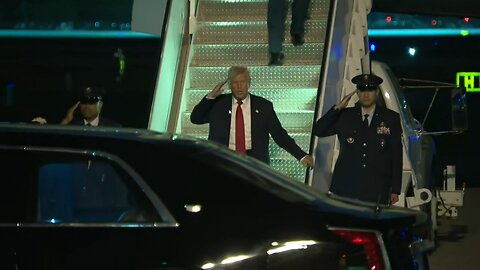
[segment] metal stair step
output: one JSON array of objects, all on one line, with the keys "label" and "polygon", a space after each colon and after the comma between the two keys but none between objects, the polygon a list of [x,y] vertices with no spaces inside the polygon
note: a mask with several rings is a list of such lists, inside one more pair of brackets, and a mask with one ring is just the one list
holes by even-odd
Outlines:
[{"label": "metal stair step", "polygon": [[[270,157],[273,158],[278,158],[287,159],[292,157],[289,153],[275,143],[272,138],[270,138],[269,149]],[[303,150],[307,152],[310,142],[310,137],[311,137],[310,133],[289,133],[290,135]]]},{"label": "metal stair step", "polygon": [[[280,172],[295,179],[296,180],[302,182],[304,181],[304,176],[306,168],[304,168],[302,164],[287,152],[270,139],[269,147],[270,157],[270,166]],[[294,138],[297,143],[303,150],[307,150],[310,142],[310,134],[289,134]],[[207,135],[196,135],[195,137],[207,140]]]},{"label": "metal stair step", "polygon": [[[279,146],[270,138],[270,142],[269,143],[270,147],[269,149],[270,157],[273,158],[289,158],[292,156],[291,155]],[[310,145],[310,133],[289,133],[289,134],[303,150],[307,150],[309,143]],[[206,140],[208,138],[208,134],[194,135],[196,134],[186,134],[193,136],[197,138],[204,139]]]},{"label": "metal stair step", "polygon": [[[208,133],[208,124],[200,125],[195,125],[191,124],[189,117],[182,115],[182,127],[181,134],[183,134],[196,137],[201,136],[207,137]],[[287,127],[283,125],[284,129],[285,128],[289,134],[298,133],[304,133],[311,132],[312,127],[311,123],[309,126],[297,127],[298,128],[292,127]],[[310,120],[313,121],[313,119]]]},{"label": "metal stair step", "polygon": [[[268,42],[267,21],[256,21],[254,22],[198,22],[196,26],[196,31],[194,40],[194,44],[267,44]],[[319,20],[308,20],[305,25],[305,41],[308,43],[323,43],[327,26],[327,21]],[[291,38],[289,33],[290,23],[286,23],[285,34],[285,44],[291,43]]]},{"label": "metal stair step", "polygon": [[[268,0],[254,0],[244,1],[218,0],[202,0],[199,4],[199,12],[197,18],[200,21],[265,21],[267,18],[267,8]],[[310,19],[316,19],[327,20],[328,18],[329,0],[311,0],[309,9]],[[291,18],[291,8],[289,5],[289,10],[286,18]]]},{"label": "metal stair step", "polygon": [[[291,111],[287,112],[281,111],[276,111],[277,115],[282,125],[288,132],[297,133],[310,133],[313,119],[314,113],[313,111]],[[192,124],[190,120],[190,112],[184,112],[182,115],[182,127],[181,134],[189,134],[195,136],[208,134],[208,124],[198,125]]]},{"label": "metal stair step", "polygon": [[[298,89],[292,88],[286,89],[250,89],[250,93],[260,96],[272,101],[275,109],[279,111],[296,110],[314,110],[317,93],[317,88]],[[185,112],[191,112],[193,108],[204,96],[208,94],[211,90],[200,89],[191,89],[186,91],[187,96]]]},{"label": "metal stair step", "polygon": [[307,168],[303,167],[303,166],[299,161],[292,157],[290,158],[271,158],[270,161],[270,166],[280,172],[298,181],[303,183],[305,180],[305,175]]},{"label": "metal stair step", "polygon": [[[193,45],[194,54],[190,66],[196,67],[205,66],[241,65],[252,66],[266,65],[269,60],[268,44],[220,44],[216,45],[208,44]],[[294,46],[291,44],[285,44],[284,49],[285,56],[284,65],[320,65],[322,60],[323,50],[323,43],[307,43],[300,46]]]},{"label": "metal stair step", "polygon": [[[257,66],[249,67],[252,81],[250,88],[275,88],[279,89],[286,88],[317,88],[319,83],[321,65],[313,65],[311,66]],[[218,67],[189,67],[190,77],[190,88],[197,89],[211,89],[220,82],[226,80],[229,66],[220,66]]]}]

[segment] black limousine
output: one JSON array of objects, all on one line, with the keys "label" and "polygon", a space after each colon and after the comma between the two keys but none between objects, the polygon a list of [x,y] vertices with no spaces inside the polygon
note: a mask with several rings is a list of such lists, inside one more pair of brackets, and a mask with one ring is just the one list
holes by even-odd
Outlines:
[{"label": "black limousine", "polygon": [[222,146],[203,140],[171,134],[164,134],[146,130],[23,124],[0,124],[0,168],[1,174],[0,205],[0,230],[2,250],[0,269],[160,269],[164,270],[183,269],[289,269],[426,269],[425,252],[429,242],[416,237],[416,233],[426,218],[425,214],[414,210],[356,202],[317,193],[311,188],[275,171],[263,163],[240,155]]}]

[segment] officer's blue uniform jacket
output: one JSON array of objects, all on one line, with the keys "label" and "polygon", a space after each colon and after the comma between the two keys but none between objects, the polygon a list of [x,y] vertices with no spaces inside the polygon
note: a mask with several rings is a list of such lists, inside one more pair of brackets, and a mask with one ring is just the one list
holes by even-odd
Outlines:
[{"label": "officer's blue uniform jacket", "polygon": [[338,111],[333,107],[314,124],[314,134],[321,137],[337,135],[339,140],[340,150],[332,178],[330,190],[334,194],[376,203],[388,204],[391,193],[400,194],[402,179],[403,158],[401,137],[402,131],[399,114],[377,104],[370,125],[366,128],[362,123],[361,107],[359,105]]}]

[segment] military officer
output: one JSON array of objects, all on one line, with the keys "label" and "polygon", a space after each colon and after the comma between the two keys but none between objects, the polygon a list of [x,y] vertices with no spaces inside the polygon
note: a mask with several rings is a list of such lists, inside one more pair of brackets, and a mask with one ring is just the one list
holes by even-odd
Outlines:
[{"label": "military officer", "polygon": [[[402,169],[403,162],[401,137],[402,131],[399,114],[375,103],[380,92],[379,85],[384,81],[379,77],[373,74],[362,74],[354,77],[352,81],[356,86],[356,90],[346,96],[315,123],[314,132],[315,136],[324,137],[337,134],[340,146],[340,152],[334,169],[330,191],[334,194],[370,202],[386,204],[397,202],[401,187]],[[356,92],[359,100],[354,107],[347,107],[348,102]]]}]

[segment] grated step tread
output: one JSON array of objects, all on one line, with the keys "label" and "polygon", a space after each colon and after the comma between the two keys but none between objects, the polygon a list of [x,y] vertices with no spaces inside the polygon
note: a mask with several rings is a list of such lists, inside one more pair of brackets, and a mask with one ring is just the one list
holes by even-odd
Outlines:
[{"label": "grated step tread", "polygon": [[[273,88],[277,89],[288,88],[317,88],[320,76],[320,70],[321,66],[317,65],[310,66],[254,66],[249,68],[251,76],[251,84],[250,88]],[[189,67],[190,77],[190,88],[199,88],[210,89],[221,81],[224,81],[227,76],[229,66],[220,66],[216,67]]]},{"label": "grated step tread", "polygon": [[[288,132],[301,133],[307,133],[311,132],[314,113],[313,111],[276,111],[278,118],[282,125]],[[182,134],[191,134],[195,135],[208,134],[208,124],[197,125],[190,122],[190,116],[191,112],[184,112],[181,117],[182,117]]]},{"label": "grated step tread", "polygon": [[[249,92],[256,95],[263,97],[273,102],[274,108],[278,111],[296,110],[303,111],[301,110],[314,111],[317,93],[317,88],[312,88],[298,89],[294,88],[286,89],[273,89],[268,88],[264,89],[250,89]],[[200,90],[196,89],[191,89],[186,91],[187,97],[187,105],[185,111],[190,113],[193,108],[204,96],[208,94],[211,90],[204,89]]]},{"label": "grated step tread", "polygon": [[[267,21],[259,21],[257,22],[198,22],[196,31],[193,43],[196,44],[268,44],[268,38]],[[305,23],[305,42],[310,43],[323,43],[327,26],[327,21],[314,20],[310,20]],[[290,23],[287,23],[285,29],[285,44],[291,43],[291,38],[289,33]]]},{"label": "grated step tread", "polygon": [[[190,66],[195,67],[206,66],[237,65],[254,66],[265,65],[269,62],[268,44],[200,44],[193,46],[194,54]],[[323,50],[323,43],[307,43],[300,46],[294,46],[291,44],[285,44],[284,49],[285,56],[284,65],[288,66],[309,65],[320,65],[322,60]]]},{"label": "grated step tread", "polygon": [[[200,21],[265,21],[267,18],[267,10],[268,0],[238,1],[234,1],[203,0],[199,3],[200,7],[197,18]],[[309,9],[310,19],[327,20],[328,18],[329,0],[312,0]],[[291,19],[291,6],[289,6],[287,17],[287,19]]]}]

